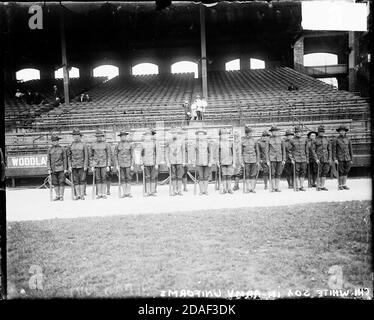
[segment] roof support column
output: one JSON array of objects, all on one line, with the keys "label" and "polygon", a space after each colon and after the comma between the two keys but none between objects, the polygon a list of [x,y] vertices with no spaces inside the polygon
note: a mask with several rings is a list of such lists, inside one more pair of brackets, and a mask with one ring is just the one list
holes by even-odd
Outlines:
[{"label": "roof support column", "polygon": [[69,104],[70,103],[69,98],[69,80],[68,69],[66,51],[65,33],[64,18],[64,14],[63,10],[64,10],[62,6],[60,6],[60,30],[61,48],[62,62],[63,76],[63,80],[64,94],[65,104]]},{"label": "roof support column", "polygon": [[207,75],[207,67],[206,46],[206,42],[205,21],[205,8],[203,4],[200,4],[200,25],[201,47],[201,68],[202,90],[202,96],[207,98],[208,94]]}]

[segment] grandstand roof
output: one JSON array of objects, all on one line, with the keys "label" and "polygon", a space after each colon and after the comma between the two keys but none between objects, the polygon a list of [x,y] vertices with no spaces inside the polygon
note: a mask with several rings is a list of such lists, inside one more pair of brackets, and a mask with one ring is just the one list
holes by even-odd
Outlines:
[{"label": "grandstand roof", "polygon": [[[156,10],[155,2],[133,2],[61,2],[40,3],[43,9],[44,30],[30,30],[28,24],[30,3],[13,3],[3,4],[5,17],[7,33],[14,67],[30,63],[60,66],[60,40],[59,11],[63,8],[65,20],[67,48],[69,59],[78,62],[82,60],[86,61],[104,52],[119,52],[125,55],[141,48],[162,48],[192,45],[199,46],[200,36],[199,13],[199,2],[192,2],[172,1],[172,5],[164,10]],[[299,2],[289,1],[274,2],[270,6],[267,1],[257,2],[248,1],[232,2],[225,1],[211,4],[206,7],[206,28],[208,45],[246,42],[256,43],[256,47],[267,46],[271,43],[272,47],[290,45],[301,31],[301,6]]]}]

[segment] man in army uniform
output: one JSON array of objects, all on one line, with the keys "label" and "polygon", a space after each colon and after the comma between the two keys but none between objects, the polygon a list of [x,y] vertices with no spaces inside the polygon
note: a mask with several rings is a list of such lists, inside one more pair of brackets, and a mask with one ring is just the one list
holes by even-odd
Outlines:
[{"label": "man in army uniform", "polygon": [[305,175],[306,175],[307,165],[309,162],[309,154],[310,150],[308,142],[306,138],[302,137],[302,131],[300,127],[295,127],[294,131],[296,136],[290,141],[291,147],[289,156],[293,165],[295,165],[295,182],[296,186],[295,191],[306,191],[303,186]]},{"label": "man in army uniform", "polygon": [[258,149],[259,151],[261,168],[259,169],[263,172],[264,188],[266,190],[268,189],[269,173],[270,162],[269,159],[268,155],[269,145],[269,136],[270,136],[269,132],[265,130],[262,134],[261,138],[257,140]]},{"label": "man in army uniform", "polygon": [[335,138],[333,142],[332,155],[334,161],[338,166],[339,178],[339,182],[338,180],[339,185],[338,190],[349,190],[349,188],[346,184],[348,174],[353,163],[353,150],[351,141],[346,135],[349,129],[342,125],[337,129],[336,129],[339,134],[339,136]]},{"label": "man in army uniform", "polygon": [[243,172],[241,156],[241,152],[242,145],[240,136],[239,132],[235,131],[234,134],[234,151],[236,155],[236,167],[234,173],[234,177],[235,177],[233,190],[235,191],[240,189],[239,186],[240,177],[244,176],[243,175]]},{"label": "man in army uniform", "polygon": [[166,144],[166,163],[171,172],[171,176],[170,176],[172,187],[172,196],[178,195],[183,196],[182,189],[182,178],[184,173],[184,169],[186,165],[185,152],[186,147],[185,145],[184,136],[181,135],[185,132],[176,129],[172,131],[172,140]]},{"label": "man in army uniform", "polygon": [[59,145],[60,137],[54,134],[51,137],[52,143],[52,147],[49,148],[47,154],[47,161],[48,173],[52,178],[52,184],[54,188],[56,195],[55,201],[61,200],[62,202],[64,199],[65,175],[67,172],[67,161],[66,152],[65,148]]},{"label": "man in army uniform", "polygon": [[158,165],[156,162],[157,149],[156,148],[156,143],[153,139],[153,135],[152,130],[147,130],[143,135],[143,141],[141,145],[142,165],[142,171],[143,169],[145,174],[145,178],[146,196],[156,196],[156,182],[158,174]]},{"label": "man in army uniform", "polygon": [[220,167],[222,174],[223,194],[227,193],[232,194],[233,192],[231,189],[231,177],[233,176],[236,166],[236,154],[235,156],[233,141],[229,139],[230,135],[230,131],[222,128],[219,132],[220,137],[219,146],[219,152],[218,161],[217,165]]},{"label": "man in army uniform", "polygon": [[1,189],[2,187],[2,183],[4,182],[5,178],[5,170],[6,164],[5,166],[5,161],[2,150],[0,147],[0,175]]},{"label": "man in army uniform", "polygon": [[75,195],[74,200],[84,200],[84,190],[86,181],[87,171],[89,163],[89,157],[88,148],[86,144],[81,141],[82,135],[78,129],[74,129],[72,133],[73,137],[73,141],[67,150],[68,167],[70,172],[72,173],[73,179],[72,183],[75,190]]},{"label": "man in army uniform", "polygon": [[288,186],[289,189],[293,189],[293,165],[290,157],[291,147],[291,140],[294,135],[294,133],[290,130],[286,130],[285,135],[284,141],[286,154],[286,162],[284,168],[285,173]]},{"label": "man in army uniform", "polygon": [[331,140],[325,137],[325,129],[323,125],[318,127],[318,135],[315,140],[314,147],[313,147],[317,158],[316,163],[320,165],[319,176],[321,176],[317,180],[317,191],[328,191],[325,185],[326,178],[329,172],[332,161],[332,147]]},{"label": "man in army uniform", "polygon": [[279,130],[276,126],[272,126],[270,130],[272,135],[269,139],[269,146],[268,150],[271,169],[271,185],[272,183],[271,190],[273,192],[282,192],[279,188],[280,179],[286,159],[286,154],[284,141],[278,136]]},{"label": "man in army uniform", "polygon": [[211,171],[211,167],[213,163],[213,152],[211,143],[207,140],[207,130],[200,129],[195,132],[196,138],[196,143],[195,147],[196,159],[195,164],[198,175],[199,187],[200,190],[199,195],[208,195],[208,190],[209,178]]},{"label": "man in army uniform", "polygon": [[121,131],[118,136],[120,137],[120,142],[115,146],[114,153],[114,161],[116,166],[117,172],[120,176],[120,180],[121,184],[119,189],[122,190],[121,198],[132,197],[131,192],[131,185],[132,175],[134,168],[134,155],[133,157],[134,148],[133,144],[129,141],[128,136],[129,138],[129,132]]},{"label": "man in army uniform", "polygon": [[241,148],[240,159],[242,159],[242,165],[245,166],[245,177],[242,178],[245,180],[246,189],[246,193],[247,192],[255,193],[255,188],[256,180],[258,172],[260,165],[260,153],[258,143],[253,139],[252,134],[253,130],[247,124],[245,127],[245,135],[242,140],[241,144]]},{"label": "man in army uniform", "polygon": [[105,135],[101,130],[97,130],[95,134],[97,140],[92,144],[90,152],[91,167],[92,171],[95,176],[97,191],[97,199],[101,198],[106,199],[105,190],[107,173],[110,169],[111,161],[111,149],[109,144],[105,142]]},{"label": "man in army uniform", "polygon": [[[312,187],[317,187],[316,183],[318,171],[318,165],[313,156],[312,152],[309,152],[309,170],[310,182]],[[313,131],[309,131],[311,132],[308,132],[307,137],[308,145],[309,149],[315,149],[315,143],[317,132]]]}]

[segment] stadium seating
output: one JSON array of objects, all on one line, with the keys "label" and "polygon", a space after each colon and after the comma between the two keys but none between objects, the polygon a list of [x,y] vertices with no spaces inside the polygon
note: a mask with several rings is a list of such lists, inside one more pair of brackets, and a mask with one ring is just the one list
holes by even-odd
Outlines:
[{"label": "stadium seating", "polygon": [[[313,123],[312,129],[316,129],[318,124],[333,125],[344,122],[349,122],[355,146],[359,152],[370,153],[370,112],[368,100],[349,92],[336,90],[323,82],[286,67],[271,69],[251,70],[208,73],[208,107],[204,116],[204,123],[208,125],[227,124],[238,126],[248,123],[257,128],[268,128],[271,123],[276,123],[283,128],[289,128],[298,123]],[[134,76],[125,78],[117,77],[93,87],[88,93],[93,101],[81,103],[74,100],[70,105],[63,105],[43,113],[26,130],[36,134],[24,134],[30,138],[27,143],[18,137],[10,142],[10,135],[8,140],[12,146],[11,150],[26,151],[35,146],[41,150],[45,150],[47,143],[46,138],[51,131],[68,132],[74,127],[91,131],[98,128],[114,132],[124,128],[129,129],[153,127],[162,121],[166,127],[185,124],[182,104],[184,100],[192,102],[196,95],[201,94],[200,79],[195,79],[193,73],[181,74]],[[299,90],[287,91],[290,82],[297,86]],[[331,127],[331,134],[335,133]]]}]

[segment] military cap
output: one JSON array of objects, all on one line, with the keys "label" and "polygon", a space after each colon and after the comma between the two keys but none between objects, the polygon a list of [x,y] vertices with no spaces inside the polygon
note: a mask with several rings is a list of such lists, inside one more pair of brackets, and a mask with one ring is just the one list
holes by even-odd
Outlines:
[{"label": "military cap", "polygon": [[343,130],[347,132],[348,131],[350,130],[346,127],[347,126],[341,125],[335,130],[339,132],[339,131]]},{"label": "military cap", "polygon": [[321,124],[318,128],[318,132],[325,132],[325,127],[322,125]]},{"label": "military cap", "polygon": [[154,129],[152,129],[150,130],[152,135],[155,135],[156,134],[156,130]]},{"label": "military cap", "polygon": [[196,135],[200,134],[207,135],[207,131],[203,129],[199,129],[195,132],[195,136]]},{"label": "military cap", "polygon": [[269,131],[279,131],[279,128],[274,125],[272,126],[271,127]]},{"label": "military cap", "polygon": [[253,132],[253,130],[254,129],[250,128],[249,124],[246,124],[244,128],[246,134],[247,133]]},{"label": "military cap", "polygon": [[270,133],[269,132],[265,130],[264,132],[263,130],[262,136],[270,136]]},{"label": "military cap", "polygon": [[79,129],[75,128],[74,130],[73,128],[72,135],[78,135],[82,136],[82,134],[81,134]]},{"label": "military cap", "polygon": [[120,136],[128,135],[131,133],[126,131],[122,131],[117,135]]},{"label": "military cap", "polygon": [[299,126],[296,126],[294,129],[294,131],[295,133],[303,131],[301,130],[303,129]]},{"label": "military cap", "polygon": [[51,137],[52,142],[53,141],[57,141],[61,139],[57,134],[52,134]]},{"label": "military cap", "polygon": [[291,130],[287,130],[286,129],[285,136],[294,135],[294,134]]},{"label": "military cap", "polygon": [[105,136],[105,135],[102,131],[98,129],[98,130],[95,131],[95,136],[97,137],[101,136]]},{"label": "military cap", "polygon": [[307,133],[307,137],[311,137],[309,136],[314,133],[315,135],[319,134],[315,131],[311,131]]}]

